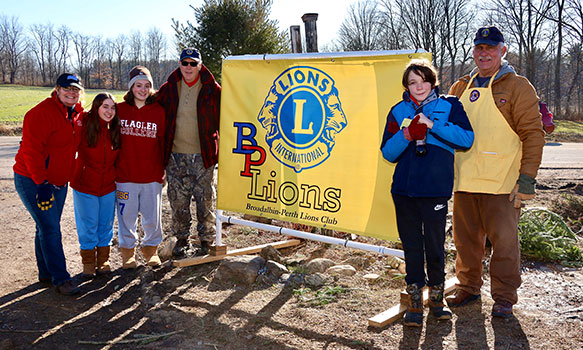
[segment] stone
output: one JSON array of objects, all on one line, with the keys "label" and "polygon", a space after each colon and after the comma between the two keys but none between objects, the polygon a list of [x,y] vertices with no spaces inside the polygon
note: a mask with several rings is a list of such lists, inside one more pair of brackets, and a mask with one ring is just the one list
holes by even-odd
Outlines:
[{"label": "stone", "polygon": [[327,269],[326,272],[327,273],[331,275],[346,276],[352,276],[356,274],[356,270],[353,266],[349,265],[336,265]]},{"label": "stone", "polygon": [[242,283],[248,285],[253,284],[257,278],[259,272],[263,267],[266,261],[260,256],[243,255],[243,256],[226,257],[221,262],[221,263],[217,269],[214,279],[219,282],[224,282],[231,281],[237,283]]},{"label": "stone", "polygon": [[380,277],[380,275],[374,273],[364,274],[363,279],[364,279],[370,282],[376,282]]},{"label": "stone", "polygon": [[400,258],[395,256],[389,256],[387,259],[387,263],[390,267],[394,269],[398,269],[401,264],[404,263],[403,259]]},{"label": "stone", "polygon": [[350,265],[358,269],[362,270],[368,268],[371,264],[370,258],[357,256],[355,257],[351,257],[342,262],[343,265]]},{"label": "stone", "polygon": [[274,246],[268,245],[261,250],[260,254],[261,258],[262,256],[266,261],[271,260],[278,263],[282,263],[282,258],[278,250],[273,247]]},{"label": "stone", "polygon": [[337,264],[333,261],[329,259],[325,258],[317,258],[310,261],[306,264],[305,263],[305,267],[308,273],[324,272],[330,267],[335,265]]},{"label": "stone", "polygon": [[283,265],[275,261],[269,260],[268,260],[265,265],[266,265],[268,275],[272,275],[278,278],[285,273],[289,272],[287,268]]},{"label": "stone", "polygon": [[319,273],[313,273],[315,274],[306,275],[304,279],[304,282],[306,286],[310,288],[315,290],[318,289],[324,285],[326,281],[326,277],[323,274]]}]

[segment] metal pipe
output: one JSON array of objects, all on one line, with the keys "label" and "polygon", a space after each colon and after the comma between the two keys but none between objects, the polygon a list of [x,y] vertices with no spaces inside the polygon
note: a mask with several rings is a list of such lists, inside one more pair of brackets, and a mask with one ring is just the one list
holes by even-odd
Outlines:
[{"label": "metal pipe", "polygon": [[286,228],[237,218],[230,216],[224,216],[222,210],[217,210],[217,246],[220,239],[219,235],[221,222],[227,222],[231,224],[236,224],[248,226],[267,231],[274,232],[279,234],[291,236],[305,239],[309,239],[325,243],[340,245],[342,246],[369,251],[385,255],[398,256],[396,257],[404,258],[404,252],[401,250],[388,248],[383,246],[379,246],[352,241],[347,239],[343,239],[315,234]]}]

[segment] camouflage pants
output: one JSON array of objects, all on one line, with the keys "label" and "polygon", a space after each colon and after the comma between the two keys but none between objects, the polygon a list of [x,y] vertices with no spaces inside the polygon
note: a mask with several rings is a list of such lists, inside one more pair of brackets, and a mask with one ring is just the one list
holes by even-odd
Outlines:
[{"label": "camouflage pants", "polygon": [[171,231],[174,236],[178,238],[189,238],[192,221],[190,206],[193,198],[196,204],[197,231],[201,242],[205,241],[211,243],[213,242],[215,234],[215,216],[212,209],[215,196],[215,190],[213,186],[214,167],[205,168],[200,154],[182,154],[173,152],[170,157],[166,172],[168,184],[167,193],[172,212],[172,220]]}]

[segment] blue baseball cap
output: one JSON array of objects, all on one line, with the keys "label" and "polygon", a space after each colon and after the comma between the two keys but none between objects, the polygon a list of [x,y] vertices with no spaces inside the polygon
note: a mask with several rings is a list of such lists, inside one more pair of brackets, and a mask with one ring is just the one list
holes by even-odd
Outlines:
[{"label": "blue baseball cap", "polygon": [[492,46],[497,46],[500,42],[504,43],[504,39],[503,34],[499,31],[497,27],[493,26],[485,27],[479,28],[475,35],[474,42],[474,46],[481,44],[484,44]]},{"label": "blue baseball cap", "polygon": [[186,48],[182,50],[180,57],[180,61],[185,60],[183,59],[189,58],[197,62],[198,63],[202,61],[200,54],[200,53],[197,49],[193,48]]},{"label": "blue baseball cap", "polygon": [[84,89],[80,80],[75,74],[69,73],[62,73],[58,78],[56,84],[58,86],[65,88],[72,86],[80,89]]}]

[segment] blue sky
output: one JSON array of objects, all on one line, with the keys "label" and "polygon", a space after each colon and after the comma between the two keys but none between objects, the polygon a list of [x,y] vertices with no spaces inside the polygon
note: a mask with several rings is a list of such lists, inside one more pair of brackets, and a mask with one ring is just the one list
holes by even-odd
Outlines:
[{"label": "blue sky", "polygon": [[[101,35],[105,38],[113,38],[122,33],[127,34],[134,30],[139,30],[143,33],[153,27],[157,27],[167,35],[169,40],[173,40],[172,18],[185,22],[194,19],[193,11],[189,6],[199,7],[203,0],[104,0],[100,1],[64,0],[19,0],[11,1],[3,0],[0,9],[0,15],[14,16],[18,17],[21,23],[27,27],[36,23],[46,24],[48,21],[58,27],[63,24],[76,32],[94,36]],[[304,27],[301,17],[304,13],[319,13],[317,25],[318,33],[318,43],[320,47],[329,43],[335,38],[340,25],[345,16],[349,6],[358,0],[273,0],[271,18],[279,21],[280,29],[289,31],[289,25],[300,25],[302,32]]]}]

